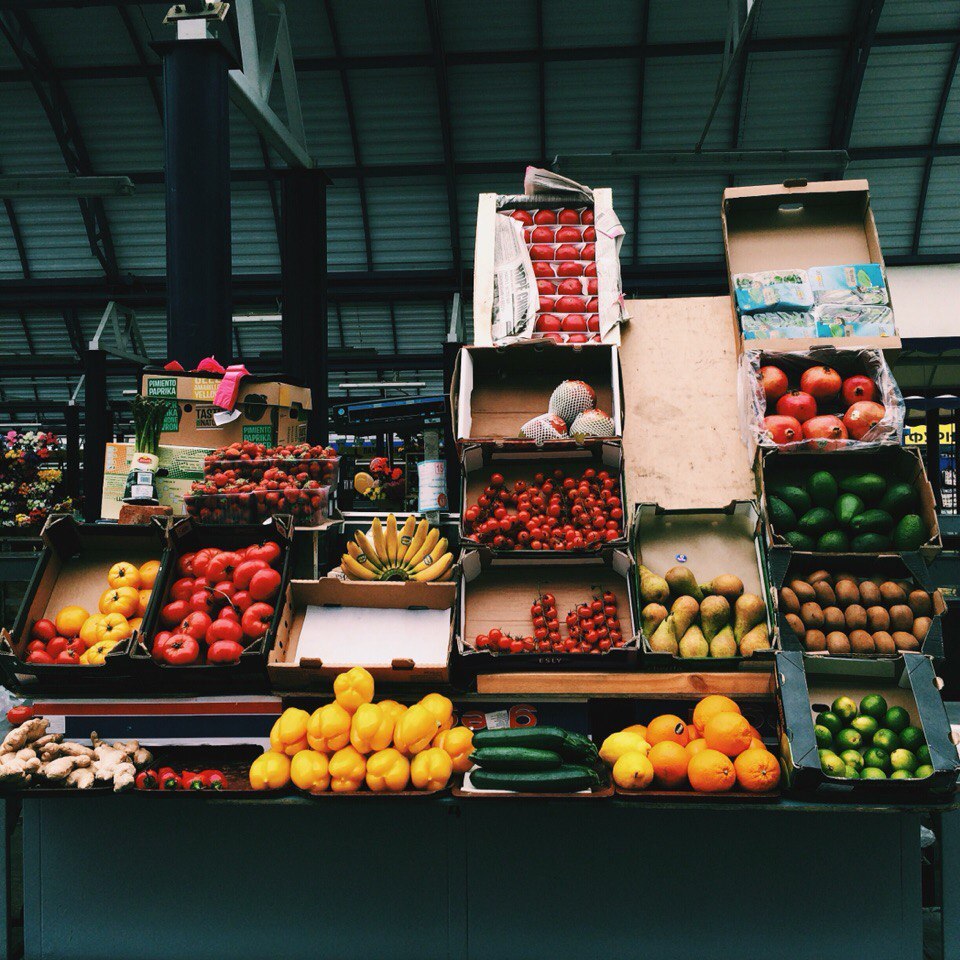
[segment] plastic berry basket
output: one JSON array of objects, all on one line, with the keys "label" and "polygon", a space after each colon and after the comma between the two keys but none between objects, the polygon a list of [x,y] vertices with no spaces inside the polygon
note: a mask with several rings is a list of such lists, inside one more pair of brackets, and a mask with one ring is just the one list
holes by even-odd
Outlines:
[{"label": "plastic berry basket", "polygon": [[214,525],[227,525],[248,524],[256,522],[256,501],[253,492],[243,491],[230,491],[204,492],[197,491],[183,498],[187,515],[200,523]]},{"label": "plastic berry basket", "polygon": [[219,458],[206,458],[204,464],[204,475],[209,478],[220,476],[231,482],[246,481],[258,484],[265,482],[291,483],[299,487],[311,481],[316,481],[322,486],[335,486],[338,478],[339,457],[321,458],[290,456],[275,456],[252,459],[240,458],[229,459]]},{"label": "plastic berry basket", "polygon": [[329,485],[303,489],[291,487],[275,490],[255,489],[251,495],[251,506],[254,522],[259,522],[277,515],[292,515],[295,526],[318,526],[328,518],[331,493],[332,489]]}]

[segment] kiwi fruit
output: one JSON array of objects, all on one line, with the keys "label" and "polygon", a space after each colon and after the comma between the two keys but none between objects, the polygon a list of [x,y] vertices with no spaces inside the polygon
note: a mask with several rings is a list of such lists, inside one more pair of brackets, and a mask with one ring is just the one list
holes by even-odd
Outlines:
[{"label": "kiwi fruit", "polygon": [[829,632],[838,630],[842,631],[846,629],[846,624],[843,611],[838,607],[834,606],[830,606],[823,609],[824,621],[824,629]]},{"label": "kiwi fruit", "polygon": [[848,631],[859,630],[865,630],[867,623],[867,614],[865,609],[859,604],[852,604],[845,609],[844,614],[846,627]]},{"label": "kiwi fruit", "polygon": [[906,603],[907,596],[905,591],[898,584],[891,581],[886,581],[880,585],[880,591],[883,602],[889,606]]},{"label": "kiwi fruit", "polygon": [[910,652],[918,650],[920,645],[918,640],[913,634],[903,631],[897,631],[892,634],[893,641],[897,650]]},{"label": "kiwi fruit", "polygon": [[789,586],[799,600],[801,604],[814,601],[816,599],[816,595],[812,586],[804,581],[798,579],[791,582]]},{"label": "kiwi fruit", "polygon": [[871,634],[863,630],[854,630],[849,635],[849,639],[851,651],[856,654],[869,654],[875,652],[875,643]]},{"label": "kiwi fruit", "polygon": [[850,579],[837,580],[835,588],[836,603],[843,609],[852,604],[859,604],[861,600],[860,590],[855,582]]},{"label": "kiwi fruit", "polygon": [[888,611],[883,606],[873,606],[866,609],[867,621],[867,629],[874,633],[878,631],[885,631],[889,630],[890,624],[890,619]]},{"label": "kiwi fruit", "polygon": [[873,638],[875,646],[875,652],[879,654],[889,655],[897,653],[897,648],[891,635],[885,631],[878,631],[873,634]]},{"label": "kiwi fruit", "polygon": [[867,608],[879,605],[881,604],[881,595],[878,585],[869,580],[865,580],[859,584],[860,602]]},{"label": "kiwi fruit", "polygon": [[800,616],[807,629],[821,629],[824,624],[824,618],[822,608],[816,602],[807,602],[802,605],[801,609]]},{"label": "kiwi fruit", "polygon": [[781,609],[786,614],[799,614],[800,610],[800,602],[795,592],[789,586],[781,588],[779,596]]},{"label": "kiwi fruit", "polygon": [[851,652],[851,645],[847,634],[837,631],[833,631],[826,638],[826,646],[828,651],[832,654],[846,654]]},{"label": "kiwi fruit", "polygon": [[912,610],[904,604],[899,604],[889,607],[890,631],[895,634],[897,631],[908,632],[912,629],[914,618]]},{"label": "kiwi fruit", "polygon": [[931,617],[921,616],[915,619],[913,624],[912,631],[913,635],[921,642],[925,639],[932,622]]},{"label": "kiwi fruit", "polygon": [[808,583],[811,585],[821,582],[825,582],[830,583],[831,579],[831,574],[826,570],[821,569],[812,573],[806,578]]},{"label": "kiwi fruit", "polygon": [[908,595],[907,602],[916,617],[929,617],[932,612],[932,598],[927,592],[920,590],[914,590]]},{"label": "kiwi fruit", "polygon": [[818,581],[813,587],[817,600],[822,607],[834,606],[837,602],[833,587],[826,581]]},{"label": "kiwi fruit", "polygon": [[819,630],[814,629],[806,631],[804,638],[804,645],[807,650],[813,652],[820,652],[825,650],[827,646],[826,636]]},{"label": "kiwi fruit", "polygon": [[786,621],[789,626],[798,637],[802,637],[806,631],[806,628],[803,622],[797,614],[789,613],[784,616]]}]

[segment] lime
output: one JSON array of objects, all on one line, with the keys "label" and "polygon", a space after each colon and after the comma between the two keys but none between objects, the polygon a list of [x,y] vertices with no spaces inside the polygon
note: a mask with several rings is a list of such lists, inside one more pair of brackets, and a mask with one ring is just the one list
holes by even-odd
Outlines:
[{"label": "lime", "polygon": [[865,751],[863,759],[864,759],[865,768],[876,768],[886,772],[890,767],[890,761],[888,751],[875,746]]},{"label": "lime", "polygon": [[835,741],[838,749],[843,750],[850,749],[857,750],[863,746],[863,739],[859,732],[853,729],[845,728],[836,734]]},{"label": "lime", "polygon": [[847,779],[859,779],[860,775],[857,768],[849,764],[846,764],[843,776]]},{"label": "lime", "polygon": [[888,709],[886,700],[880,694],[871,694],[862,699],[860,705],[860,714],[869,717],[879,720],[883,719]]},{"label": "lime", "polygon": [[924,743],[924,736],[922,730],[915,726],[907,726],[904,730],[900,732],[900,740],[903,747],[911,751],[916,752]]},{"label": "lime", "polygon": [[863,769],[860,774],[860,779],[869,779],[878,780],[887,779],[886,773],[882,769],[872,766],[868,766]]},{"label": "lime", "polygon": [[837,715],[843,722],[848,723],[856,717],[858,709],[856,703],[849,697],[843,696],[837,698],[833,703],[831,708],[833,713]]},{"label": "lime", "polygon": [[834,735],[844,728],[844,721],[835,713],[831,711],[824,711],[817,716],[815,723],[826,728]]},{"label": "lime", "polygon": [[892,768],[896,771],[906,771],[912,773],[919,765],[916,758],[913,753],[906,749],[901,748],[895,750],[891,753],[890,760]]},{"label": "lime", "polygon": [[931,776],[935,772],[933,766],[929,764],[924,764],[917,767],[914,773],[914,777],[919,778],[925,778]]},{"label": "lime", "polygon": [[821,769],[829,776],[841,777],[845,776],[846,766],[840,757],[833,753],[828,752],[826,756],[821,757]]},{"label": "lime", "polygon": [[823,749],[832,749],[833,745],[833,736],[829,729],[819,724],[815,725],[815,735],[818,748]]},{"label": "lime", "polygon": [[915,754],[920,765],[931,765],[931,757],[929,747],[924,744],[915,751]]},{"label": "lime", "polygon": [[882,722],[883,727],[899,733],[909,726],[911,721],[909,712],[903,708],[895,706],[888,709]]},{"label": "lime", "polygon": [[890,754],[901,746],[900,738],[891,729],[882,728],[874,734],[872,742],[873,746],[878,747]]},{"label": "lime", "polygon": [[864,765],[863,758],[859,751],[854,749],[845,749],[840,755],[841,758],[848,767],[852,767],[859,771]]},{"label": "lime", "polygon": [[912,772],[906,769],[896,769],[890,776],[890,780],[901,780],[912,779],[914,776]]},{"label": "lime", "polygon": [[851,721],[850,727],[860,733],[863,738],[865,744],[869,744],[879,728],[879,723],[873,716],[858,716]]}]

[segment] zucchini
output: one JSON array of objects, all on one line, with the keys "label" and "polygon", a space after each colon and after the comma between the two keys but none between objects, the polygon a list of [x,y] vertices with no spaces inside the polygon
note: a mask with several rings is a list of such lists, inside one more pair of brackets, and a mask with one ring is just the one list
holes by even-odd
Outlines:
[{"label": "zucchini", "polygon": [[496,771],[539,771],[555,769],[561,766],[561,756],[554,751],[523,747],[483,747],[472,754],[470,759],[485,770]]},{"label": "zucchini", "polygon": [[602,785],[603,781],[595,771],[585,767],[574,765],[564,765],[552,770],[517,772],[493,771],[475,768],[470,774],[470,782],[476,789],[510,791],[525,793],[544,793],[575,792]]},{"label": "zucchini", "polygon": [[565,762],[590,765],[597,761],[598,755],[596,746],[584,735],[570,732],[554,726],[533,726],[519,728],[487,729],[476,732],[473,737],[473,746],[475,750],[490,747],[526,748],[551,751],[558,754]]}]

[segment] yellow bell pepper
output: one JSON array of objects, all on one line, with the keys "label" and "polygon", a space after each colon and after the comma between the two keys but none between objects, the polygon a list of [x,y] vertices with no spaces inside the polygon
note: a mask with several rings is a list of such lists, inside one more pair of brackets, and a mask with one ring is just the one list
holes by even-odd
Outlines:
[{"label": "yellow bell pepper", "polygon": [[350,742],[359,753],[366,754],[383,750],[390,746],[393,738],[394,720],[377,705],[370,703],[361,705],[354,714],[351,723]]},{"label": "yellow bell pepper", "polygon": [[452,774],[453,766],[450,756],[441,748],[429,748],[417,754],[412,760],[410,771],[411,780],[415,788],[426,790],[437,790],[445,788]]},{"label": "yellow bell pepper", "polygon": [[131,636],[133,629],[125,616],[119,613],[103,614],[96,629],[97,641],[109,641],[118,642]]},{"label": "yellow bell pepper", "polygon": [[391,699],[379,701],[379,705],[382,710],[393,718],[394,724],[406,712],[407,707]]},{"label": "yellow bell pepper", "polygon": [[453,705],[450,699],[438,693],[429,693],[419,703],[432,713],[440,724],[440,732],[451,728],[453,724]]},{"label": "yellow bell pepper", "polygon": [[450,756],[454,771],[461,773],[469,771],[474,765],[470,757],[473,750],[473,731],[463,726],[457,726],[447,730],[442,730],[433,741],[433,746],[442,749]]},{"label": "yellow bell pepper", "polygon": [[310,747],[317,751],[331,754],[349,744],[351,728],[351,715],[335,701],[318,708],[310,717],[307,726],[307,740]]},{"label": "yellow bell pepper", "polygon": [[279,789],[287,785],[290,780],[291,761],[285,754],[270,750],[264,753],[253,761],[249,771],[249,780],[252,790]]},{"label": "yellow bell pepper", "polygon": [[367,758],[366,769],[366,784],[372,792],[399,792],[405,790],[408,784],[410,773],[410,763],[400,752],[393,748],[387,748],[374,753]]},{"label": "yellow bell pepper", "polygon": [[329,760],[329,772],[331,779],[330,787],[333,792],[349,793],[356,792],[363,784],[366,772],[366,762],[364,756],[351,746],[347,746],[335,753]]},{"label": "yellow bell pepper", "polygon": [[427,749],[439,730],[440,725],[434,714],[421,704],[416,704],[408,709],[399,719],[394,730],[394,746],[408,757]]},{"label": "yellow bell pepper", "polygon": [[307,726],[310,716],[306,711],[298,708],[287,708],[277,719],[271,730],[270,737],[271,750],[282,753],[292,757],[301,750],[307,749],[309,745],[307,741]]},{"label": "yellow bell pepper", "polygon": [[299,789],[315,793],[319,793],[327,790],[330,784],[329,765],[326,755],[307,748],[295,754],[290,764],[290,778]]},{"label": "yellow bell pepper", "polygon": [[353,667],[349,671],[339,674],[334,681],[334,690],[336,702],[350,714],[354,714],[361,704],[372,702],[374,691],[374,680],[370,673],[362,667]]},{"label": "yellow bell pepper", "polygon": [[102,665],[105,661],[106,655],[117,645],[118,641],[109,639],[99,641],[88,648],[79,658],[81,664],[90,665]]}]

